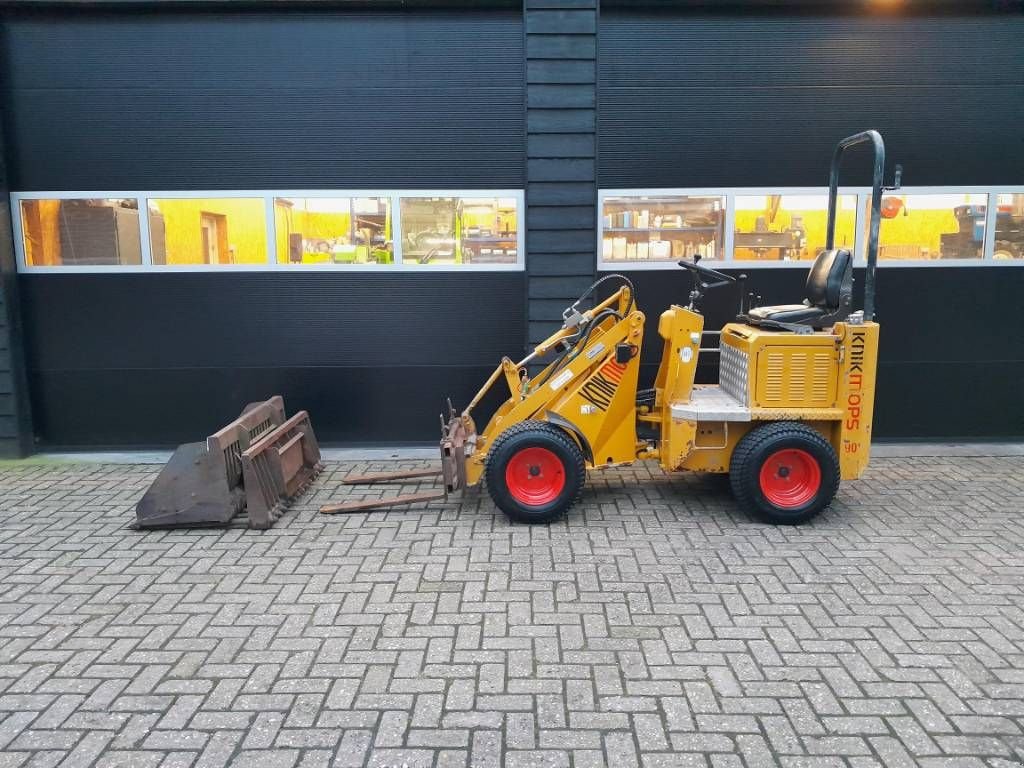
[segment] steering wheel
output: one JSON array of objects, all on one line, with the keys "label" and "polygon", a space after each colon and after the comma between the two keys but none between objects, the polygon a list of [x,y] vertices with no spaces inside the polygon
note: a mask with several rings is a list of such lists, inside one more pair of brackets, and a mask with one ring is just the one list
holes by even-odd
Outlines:
[{"label": "steering wheel", "polygon": [[[709,268],[702,266],[696,261],[679,260],[678,264],[692,273],[696,277],[702,278],[702,288],[708,288],[716,287],[730,283],[736,282],[736,278]],[[713,282],[705,282],[709,280]]]}]

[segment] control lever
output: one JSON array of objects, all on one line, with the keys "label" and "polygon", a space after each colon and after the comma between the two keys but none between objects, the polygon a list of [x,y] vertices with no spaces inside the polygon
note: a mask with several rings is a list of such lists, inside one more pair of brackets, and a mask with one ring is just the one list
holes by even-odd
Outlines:
[{"label": "control lever", "polygon": [[744,272],[737,276],[737,281],[739,288],[739,314],[742,315],[746,313],[745,305],[745,284],[747,276]]}]

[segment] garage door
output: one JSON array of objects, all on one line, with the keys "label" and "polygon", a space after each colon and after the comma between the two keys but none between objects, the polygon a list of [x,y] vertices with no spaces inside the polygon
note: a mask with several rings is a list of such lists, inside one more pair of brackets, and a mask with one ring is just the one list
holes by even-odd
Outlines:
[{"label": "garage door", "polygon": [[[894,160],[905,167],[904,184],[918,188],[894,220],[882,227],[883,258],[917,260],[911,267],[883,263],[877,278],[877,302],[882,331],[876,437],[1020,436],[1024,414],[1018,383],[1024,375],[1024,352],[1015,315],[1024,281],[1020,263],[981,261],[980,235],[965,233],[974,246],[952,254],[969,257],[963,265],[948,267],[938,233],[927,246],[917,246],[911,224],[931,209],[945,208],[944,238],[975,219],[989,202],[999,200],[999,215],[990,219],[996,240],[1016,241],[1015,195],[997,193],[1024,180],[1024,142],[1019,127],[1024,119],[1024,18],[1018,12],[994,12],[990,3],[961,3],[962,15],[870,11],[869,4],[847,4],[843,13],[813,11],[808,4],[768,4],[717,14],[701,10],[638,9],[634,2],[602,7],[599,62],[599,186],[625,199],[655,193],[699,198],[713,187],[719,201],[763,201],[779,187],[824,187],[834,142],[866,128],[878,128],[886,139],[890,179]],[[644,241],[640,251],[608,252],[636,283],[641,305],[650,318],[671,302],[685,303],[690,284],[679,272],[632,269],[627,260],[654,253]],[[745,262],[723,264],[749,273],[748,288],[762,294],[766,304],[795,302],[803,296],[804,270],[798,265],[755,263],[748,248]],[[735,294],[710,296],[708,327],[716,329],[736,315]],[[867,184],[867,156],[853,150],[844,183]],[[733,257],[719,238],[703,251],[709,258]],[[901,227],[914,246],[891,245],[886,233]],[[698,375],[716,381],[717,363],[712,354]],[[752,213],[746,226],[770,229],[773,211],[755,221]],[[621,226],[616,237],[625,247],[631,236]],[[614,216],[625,207],[604,212],[610,222],[622,225]],[[644,201],[632,207],[653,212],[655,204]],[[661,349],[655,337],[645,349]],[[858,269],[855,287],[864,284]]]},{"label": "garage door", "polygon": [[244,404],[279,391],[291,409],[308,408],[321,439],[330,442],[409,442],[433,439],[444,396],[464,403],[501,355],[521,352],[525,333],[521,232],[524,138],[521,16],[507,11],[106,12],[79,10],[21,13],[5,21],[11,190],[47,199],[22,202],[22,258],[44,266],[23,271],[20,281],[35,432],[41,446],[158,446],[196,439],[236,415]]}]

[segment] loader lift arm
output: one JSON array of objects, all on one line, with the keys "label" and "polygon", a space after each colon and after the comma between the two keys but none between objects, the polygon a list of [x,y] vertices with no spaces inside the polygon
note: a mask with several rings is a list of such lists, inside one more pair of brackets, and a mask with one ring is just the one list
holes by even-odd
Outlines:
[{"label": "loader lift arm", "polygon": [[[563,312],[564,321],[562,327],[536,346],[533,351],[517,363],[505,357],[461,414],[466,418],[504,374],[511,397],[523,399],[525,392],[532,391],[563,367],[564,361],[593,328],[602,328],[612,317],[620,321],[635,303],[632,285],[623,275],[609,275],[597,282],[579,299]],[[578,312],[578,306],[597,285],[610,278],[620,278],[627,283],[606,299],[588,311]],[[562,355],[546,367],[533,380],[525,379],[529,364],[545,357],[560,346],[564,349]]]},{"label": "loader lift arm", "polygon": [[[462,454],[446,474],[457,479],[453,490],[462,484],[475,485],[481,478],[489,449],[497,436],[510,425],[529,420],[549,421],[564,430],[578,443],[588,462],[594,464],[594,450],[603,446],[610,437],[605,427],[627,425],[632,430],[635,414],[636,381],[644,317],[636,308],[633,286],[626,276],[608,275],[594,283],[583,295],[563,312],[563,325],[518,362],[505,357],[460,415],[453,412],[443,429],[442,454],[459,452],[454,443],[462,442]],[[474,410],[502,378],[508,387],[508,397],[480,433],[473,419]],[[605,460],[624,461],[636,458],[635,436],[627,441],[617,440],[618,449],[600,454]],[[581,304],[601,285],[611,280],[622,283],[612,294],[589,309],[581,309]],[[614,393],[607,383],[589,381],[604,368],[615,382]],[[528,367],[553,355],[557,356],[531,377]],[[592,405],[581,400],[592,396],[597,403]],[[461,478],[457,467],[464,466]],[[595,391],[587,394],[587,384]]]}]

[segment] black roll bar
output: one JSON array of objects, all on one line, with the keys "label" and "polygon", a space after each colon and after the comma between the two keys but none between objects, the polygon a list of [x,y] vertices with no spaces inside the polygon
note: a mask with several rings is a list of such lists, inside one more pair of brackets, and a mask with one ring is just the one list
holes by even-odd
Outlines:
[{"label": "black roll bar", "polygon": [[866,258],[867,262],[865,281],[864,321],[873,321],[875,306],[875,273],[877,261],[879,232],[881,213],[881,198],[885,160],[885,151],[883,139],[876,130],[868,130],[843,139],[837,144],[833,154],[830,170],[828,215],[826,249],[831,250],[834,246],[840,161],[845,150],[858,144],[870,142],[873,146],[874,160],[873,169],[871,207]]}]

